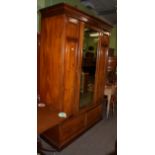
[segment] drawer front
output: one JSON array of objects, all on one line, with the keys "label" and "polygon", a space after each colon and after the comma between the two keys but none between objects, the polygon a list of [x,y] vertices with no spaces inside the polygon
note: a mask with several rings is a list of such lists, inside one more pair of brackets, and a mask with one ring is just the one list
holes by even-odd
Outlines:
[{"label": "drawer front", "polygon": [[82,131],[85,127],[85,118],[84,116],[86,115],[81,115],[83,116],[79,116],[75,118],[71,119],[70,119],[62,124],[61,127],[61,140],[65,140],[70,139],[73,135],[73,138],[75,134],[75,136]]},{"label": "drawer front", "polygon": [[98,106],[92,110],[88,111],[87,114],[87,127],[89,127],[95,123],[102,118],[102,105],[100,105]]}]

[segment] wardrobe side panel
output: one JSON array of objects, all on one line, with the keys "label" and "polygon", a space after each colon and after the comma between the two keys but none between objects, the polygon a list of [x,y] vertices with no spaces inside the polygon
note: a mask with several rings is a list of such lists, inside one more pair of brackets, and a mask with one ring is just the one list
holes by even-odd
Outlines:
[{"label": "wardrobe side panel", "polygon": [[51,105],[59,111],[63,110],[62,109],[63,99],[63,93],[64,85],[63,81],[64,73],[64,49],[63,45],[64,37],[64,17],[65,16],[61,15],[60,16],[46,17],[42,19],[41,32],[41,39],[40,60],[40,93],[41,101]]}]

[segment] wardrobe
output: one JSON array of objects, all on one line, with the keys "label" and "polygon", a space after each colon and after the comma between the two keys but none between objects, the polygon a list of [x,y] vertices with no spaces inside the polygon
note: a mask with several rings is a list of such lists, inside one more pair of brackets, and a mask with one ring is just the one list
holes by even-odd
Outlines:
[{"label": "wardrobe", "polygon": [[[104,88],[105,84],[107,59],[108,53],[110,32],[112,28],[112,25],[96,17],[87,14],[74,7],[64,3],[62,3],[41,10],[41,22],[39,64],[39,91],[40,101],[52,108],[59,114],[61,112],[65,113],[65,119],[53,127],[49,128],[45,131],[41,133],[41,136],[51,144],[55,146],[59,149],[61,149],[96,123],[102,119],[103,110],[102,106],[104,98]],[[88,50],[91,54],[87,54]],[[91,51],[88,49],[94,49]]]}]

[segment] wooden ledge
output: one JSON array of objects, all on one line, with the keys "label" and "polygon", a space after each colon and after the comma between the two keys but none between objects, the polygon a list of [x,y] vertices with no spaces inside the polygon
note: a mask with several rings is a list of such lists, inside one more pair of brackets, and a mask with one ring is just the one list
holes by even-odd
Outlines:
[{"label": "wooden ledge", "polygon": [[40,134],[49,129],[50,128],[51,128],[59,124],[65,120],[65,118],[60,118],[58,115],[59,112],[54,109],[50,106],[45,105],[47,106],[43,107],[38,107],[37,110],[37,133]]}]

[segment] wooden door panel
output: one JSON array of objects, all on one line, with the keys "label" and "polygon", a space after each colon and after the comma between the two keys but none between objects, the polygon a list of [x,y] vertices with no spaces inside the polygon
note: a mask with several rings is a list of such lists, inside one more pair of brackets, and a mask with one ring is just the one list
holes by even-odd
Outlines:
[{"label": "wooden door panel", "polygon": [[75,82],[76,76],[75,78],[76,74],[76,61],[77,57],[76,59],[77,46],[77,42],[76,42],[72,40],[68,40],[66,44],[65,62],[65,66],[64,81],[65,79],[64,88],[64,111],[68,113],[72,113],[73,104],[74,104],[76,85],[75,86],[76,80]]},{"label": "wooden door panel", "polygon": [[105,35],[103,36],[101,36],[100,39],[100,47],[98,61],[98,65],[97,80],[97,88],[96,99],[96,103],[101,103],[103,101],[104,93],[104,89],[106,74],[106,70],[107,56],[108,48],[109,40],[109,36]]},{"label": "wooden door panel", "polygon": [[64,76],[64,101],[63,110],[68,114],[72,114],[74,110],[73,108],[75,107],[75,99],[77,94],[75,93],[77,84],[76,80],[77,66],[77,62],[78,58],[77,58],[79,42],[79,24],[78,20],[74,20],[77,21],[74,23],[70,22],[69,17],[67,17],[66,20],[66,37],[65,48],[64,71],[65,69]]}]

